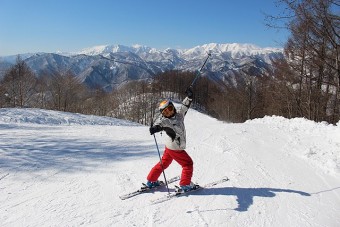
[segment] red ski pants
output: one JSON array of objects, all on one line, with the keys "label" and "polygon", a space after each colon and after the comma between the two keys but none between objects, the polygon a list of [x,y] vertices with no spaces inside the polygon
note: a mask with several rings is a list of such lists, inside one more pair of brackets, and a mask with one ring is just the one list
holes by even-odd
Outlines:
[{"label": "red ski pants", "polygon": [[[182,167],[182,172],[181,176],[180,185],[188,185],[190,184],[193,172],[193,162],[191,158],[187,153],[185,150],[172,150],[165,147],[165,150],[161,160],[162,160],[163,168],[166,169],[172,162],[174,160],[179,163]],[[147,180],[152,182],[157,181],[162,172],[162,166],[160,162],[158,162],[151,170],[147,177]]]}]

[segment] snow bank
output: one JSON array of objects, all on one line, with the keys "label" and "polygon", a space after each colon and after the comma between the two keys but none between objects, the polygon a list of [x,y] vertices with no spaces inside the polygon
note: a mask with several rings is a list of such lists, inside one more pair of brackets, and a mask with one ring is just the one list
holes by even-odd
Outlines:
[{"label": "snow bank", "polygon": [[138,126],[139,124],[128,121],[107,117],[102,117],[91,115],[86,115],[74,113],[70,113],[58,111],[53,111],[40,109],[28,108],[0,108],[0,122],[7,123],[25,123],[47,125],[105,125],[128,126]]},{"label": "snow bank", "polygon": [[338,122],[337,127],[326,122],[316,122],[302,118],[297,118],[289,119],[278,116],[265,116],[267,117],[252,120],[248,120],[245,124],[250,125],[258,125],[258,127],[262,127],[265,125],[270,128],[276,129],[290,134],[291,136],[289,141],[287,141],[287,152],[291,153],[308,161],[312,164],[322,169],[327,173],[333,174],[340,173],[340,125]]}]

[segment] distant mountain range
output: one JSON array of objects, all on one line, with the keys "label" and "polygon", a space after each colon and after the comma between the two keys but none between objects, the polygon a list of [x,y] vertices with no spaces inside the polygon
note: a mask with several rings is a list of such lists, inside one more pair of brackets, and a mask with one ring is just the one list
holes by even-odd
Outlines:
[{"label": "distant mountain range", "polygon": [[[188,49],[173,49],[159,50],[149,47],[137,45],[132,46],[116,45],[109,45],[97,46],[85,49],[77,53],[44,53],[22,54],[21,57],[36,74],[38,77],[46,73],[62,73],[71,72],[81,79],[88,87],[101,87],[108,91],[132,80],[145,80],[150,79],[158,73],[170,70],[176,70],[195,71],[199,69],[206,58],[208,53],[212,55],[203,71],[203,75],[215,80],[230,85],[236,85],[244,80],[247,72],[251,71],[259,75],[268,73],[271,69],[273,59],[283,58],[282,50],[277,48],[260,48],[251,44],[222,44],[212,43]],[[4,75],[5,70],[14,64],[17,56],[0,57],[0,77]]]}]

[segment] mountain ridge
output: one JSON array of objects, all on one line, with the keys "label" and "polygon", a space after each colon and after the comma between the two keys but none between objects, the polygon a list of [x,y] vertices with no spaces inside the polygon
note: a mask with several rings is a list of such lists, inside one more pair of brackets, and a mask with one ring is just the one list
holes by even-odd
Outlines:
[{"label": "mountain ridge", "polygon": [[119,44],[115,45],[102,45],[86,48],[78,52],[72,53],[72,55],[82,54],[91,55],[103,55],[111,53],[121,52],[125,52],[129,51],[137,54],[145,52],[152,53],[167,53],[175,51],[180,55],[185,56],[196,54],[194,55],[210,52],[219,53],[226,52],[230,52],[233,56],[246,55],[251,55],[266,54],[276,52],[282,52],[282,49],[270,47],[262,48],[250,43],[226,43],[222,44],[218,43],[210,43],[206,44],[195,46],[191,48],[177,49],[171,48],[167,48],[163,50],[137,44],[131,46],[127,46]]},{"label": "mountain ridge", "polygon": [[[284,57],[280,48],[261,48],[251,44],[241,44],[237,43],[225,44],[211,43],[187,49],[171,49],[159,50],[155,48],[139,45],[128,46],[120,45],[103,45],[87,48],[75,53],[45,53],[25,54],[22,58],[38,77],[47,73],[61,73],[70,72],[77,76],[89,87],[100,87],[108,91],[121,86],[126,83],[132,80],[150,80],[155,75],[169,70],[194,71],[198,70],[209,52],[212,56],[204,69],[203,75],[211,78],[227,85],[236,86],[243,81],[248,76],[246,72],[258,72],[257,75],[268,75],[272,67],[272,60]],[[6,60],[6,57],[0,57],[0,66],[5,62],[14,64],[14,56],[9,56],[10,61]],[[0,69],[0,73],[6,71]]]}]

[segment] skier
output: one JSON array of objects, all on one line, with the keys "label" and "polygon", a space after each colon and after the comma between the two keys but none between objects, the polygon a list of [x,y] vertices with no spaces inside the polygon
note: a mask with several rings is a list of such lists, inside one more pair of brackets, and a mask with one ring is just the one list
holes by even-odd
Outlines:
[{"label": "skier", "polygon": [[182,107],[177,111],[173,103],[169,100],[165,100],[160,103],[159,108],[161,115],[149,129],[151,135],[157,132],[164,131],[166,132],[165,146],[165,150],[162,157],[161,162],[158,162],[151,170],[147,177],[147,181],[146,185],[150,188],[160,185],[158,179],[162,172],[164,167],[165,169],[171,164],[173,160],[177,161],[182,167],[182,171],[180,183],[181,190],[186,192],[195,189],[195,185],[191,181],[192,176],[193,172],[193,162],[191,158],[184,149],[186,148],[186,134],[184,122],[184,118],[192,102],[193,94],[191,87],[186,90],[187,97],[182,101]]}]

